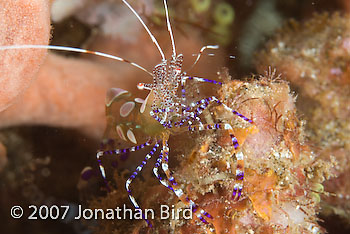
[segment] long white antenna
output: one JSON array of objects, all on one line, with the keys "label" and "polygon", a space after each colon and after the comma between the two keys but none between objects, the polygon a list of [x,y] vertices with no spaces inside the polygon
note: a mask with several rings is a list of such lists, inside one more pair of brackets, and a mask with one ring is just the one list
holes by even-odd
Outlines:
[{"label": "long white antenna", "polygon": [[209,49],[217,49],[220,47],[217,45],[205,45],[207,46],[203,46],[198,54],[196,59],[195,61],[192,65],[187,72],[191,70],[197,63],[201,57],[201,56],[204,51],[204,50]]},{"label": "long white antenna", "polygon": [[153,76],[152,73],[147,70],[141,66],[133,62],[131,62],[125,59],[112,55],[100,52],[91,51],[89,50],[71,47],[62,46],[48,45],[11,45],[7,46],[0,46],[0,51],[2,50],[17,49],[48,49],[62,51],[66,51],[83,53],[92,54],[102,57],[108,58],[128,63],[135,67],[142,70],[152,76]]},{"label": "long white antenna", "polygon": [[175,44],[172,30],[169,18],[168,6],[167,5],[167,0],[163,0],[165,9],[167,24],[167,28],[169,32],[171,40],[173,52],[173,58],[176,58],[176,55]]},{"label": "long white antenna", "polygon": [[131,10],[141,23],[151,38],[153,42],[157,47],[161,55],[163,61],[165,61],[166,60],[163,52],[156,39],[148,28],[144,22],[138,14],[130,5],[126,0],[122,0],[129,9]]}]

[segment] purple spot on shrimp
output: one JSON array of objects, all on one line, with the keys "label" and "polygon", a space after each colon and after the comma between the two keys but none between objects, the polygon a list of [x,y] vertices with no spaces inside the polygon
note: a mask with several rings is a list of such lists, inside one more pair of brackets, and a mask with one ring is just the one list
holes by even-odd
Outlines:
[{"label": "purple spot on shrimp", "polygon": [[81,175],[81,177],[82,179],[87,181],[88,180],[94,175],[94,173],[92,169],[91,169],[84,171]]},{"label": "purple spot on shrimp", "polygon": [[233,190],[232,199],[235,199],[237,193],[237,189],[235,189]]},{"label": "purple spot on shrimp", "polygon": [[114,148],[115,142],[113,139],[109,139],[107,143],[110,147]]},{"label": "purple spot on shrimp", "polygon": [[127,160],[129,156],[129,153],[127,152],[122,154],[121,153],[120,159],[123,161]]},{"label": "purple spot on shrimp", "polygon": [[235,137],[232,135],[231,134],[232,142],[233,144],[235,149],[237,149],[239,146],[238,142],[236,138],[237,137]]},{"label": "purple spot on shrimp", "polygon": [[209,213],[205,212],[204,211],[204,215],[209,218],[213,219],[213,218]]},{"label": "purple spot on shrimp", "polygon": [[203,223],[208,224],[208,223],[201,215],[199,219],[203,222]]},{"label": "purple spot on shrimp", "polygon": [[101,142],[100,145],[100,149],[103,150],[107,147],[106,146],[105,144]]},{"label": "purple spot on shrimp", "polygon": [[196,211],[198,207],[198,206],[194,204],[192,207],[192,211],[193,213],[196,212]]},{"label": "purple spot on shrimp", "polygon": [[111,163],[111,165],[113,168],[117,168],[118,166],[118,161],[117,160],[113,160]]},{"label": "purple spot on shrimp", "polygon": [[240,198],[242,193],[242,189],[239,189],[238,196],[237,195],[237,200],[239,200],[239,198]]},{"label": "purple spot on shrimp", "polygon": [[236,179],[239,180],[243,180],[244,176],[244,172],[242,172],[238,174]]}]

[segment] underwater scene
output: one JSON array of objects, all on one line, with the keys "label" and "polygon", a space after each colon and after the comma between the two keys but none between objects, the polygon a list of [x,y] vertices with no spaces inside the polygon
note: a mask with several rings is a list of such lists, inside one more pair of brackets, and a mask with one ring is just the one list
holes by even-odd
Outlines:
[{"label": "underwater scene", "polygon": [[48,0],[0,0],[0,234],[121,234],[126,233],[173,234],[341,234],[350,232],[350,0]]}]

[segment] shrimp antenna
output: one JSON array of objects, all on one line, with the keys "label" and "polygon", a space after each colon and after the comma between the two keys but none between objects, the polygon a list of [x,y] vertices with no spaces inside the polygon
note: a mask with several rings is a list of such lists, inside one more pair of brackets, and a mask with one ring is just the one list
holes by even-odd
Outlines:
[{"label": "shrimp antenna", "polygon": [[165,11],[166,15],[167,24],[167,28],[169,32],[171,40],[173,52],[173,58],[176,58],[176,54],[174,38],[171,26],[169,17],[169,13],[167,4],[167,0],[163,0],[164,4]]},{"label": "shrimp antenna", "polygon": [[8,46],[0,46],[0,51],[2,50],[15,49],[48,49],[52,50],[65,51],[82,53],[93,54],[97,56],[113,59],[119,61],[128,63],[137,68],[147,73],[152,76],[153,76],[151,72],[139,65],[135,63],[119,57],[112,55],[100,52],[92,51],[84,49],[71,47],[62,46],[48,45],[10,45]]},{"label": "shrimp antenna", "polygon": [[194,63],[192,65],[187,72],[193,69],[194,67],[198,62],[202,55],[204,51],[204,50],[209,49],[218,49],[219,47],[219,45],[205,45],[207,46],[203,46],[198,54],[196,59]]},{"label": "shrimp antenna", "polygon": [[145,29],[151,38],[153,42],[157,47],[161,55],[163,61],[165,61],[166,60],[163,52],[156,39],[149,29],[148,28],[137,12],[136,12],[126,0],[122,0],[125,5],[131,10],[138,19]]}]

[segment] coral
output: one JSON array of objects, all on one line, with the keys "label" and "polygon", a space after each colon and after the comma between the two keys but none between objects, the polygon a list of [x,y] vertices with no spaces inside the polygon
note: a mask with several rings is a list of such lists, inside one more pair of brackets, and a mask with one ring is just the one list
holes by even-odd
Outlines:
[{"label": "coral", "polygon": [[338,213],[346,213],[343,217],[349,220],[349,201],[343,197],[350,193],[350,188],[345,179],[350,173],[350,121],[350,108],[349,104],[350,92],[349,86],[350,82],[350,16],[336,13],[332,15],[326,14],[316,14],[309,20],[303,23],[292,21],[286,26],[267,44],[265,49],[257,56],[256,63],[259,71],[270,65],[276,67],[297,91],[299,96],[297,104],[298,109],[307,123],[306,127],[309,139],[315,146],[314,151],[322,158],[336,157],[338,164],[337,168],[331,172],[340,177],[326,183],[326,191],[335,193],[344,198],[324,198],[328,203],[343,211]]},{"label": "coral", "polygon": [[[50,28],[48,6],[48,1],[44,0],[26,0],[22,1],[1,1],[0,6],[0,26],[1,30],[0,39],[0,45],[40,44],[48,44],[50,33]],[[14,50],[10,51],[0,51],[1,60],[0,65],[1,74],[0,77],[0,112],[13,103],[14,99],[28,87],[38,71],[40,66],[45,59],[46,51],[40,50]]]},{"label": "coral", "polygon": [[[222,119],[229,119],[239,143],[245,156],[245,169],[243,197],[237,202],[231,200],[235,174],[236,161],[232,154],[234,150],[230,143],[230,137],[223,131],[207,131],[203,133],[186,133],[170,137],[170,165],[178,182],[194,201],[214,217],[212,222],[217,233],[309,233],[322,232],[317,223],[317,215],[319,208],[319,196],[317,192],[325,179],[331,176],[329,172],[333,165],[315,157],[304,141],[304,131],[301,122],[297,119],[295,105],[295,97],[291,94],[287,83],[275,77],[273,73],[265,77],[244,82],[235,80],[231,82],[226,72],[221,72],[220,77],[227,82],[219,92],[222,100],[228,105],[254,121],[254,126],[243,122],[219,106],[210,108],[210,112],[214,113],[212,121],[216,122]],[[167,205],[175,209],[184,208],[184,204],[178,200],[176,196],[161,185],[157,185],[157,180],[147,172],[143,172],[144,180],[133,183],[132,188],[134,195],[140,202],[142,209],[149,208],[155,210],[156,214],[153,223],[154,228],[148,231],[154,233],[172,232],[179,233],[211,233],[204,225],[196,225],[196,218],[188,220],[182,218],[161,220],[159,216],[160,204]],[[120,207],[127,202],[127,195],[123,190],[127,172],[120,169],[115,173],[112,191],[107,196],[92,200],[91,207],[103,207],[107,208],[115,205]],[[143,221],[119,220],[115,222],[100,221],[99,233],[120,233],[125,230],[135,233],[139,233],[141,229],[147,231]],[[116,130],[107,128],[107,132]],[[208,113],[206,119],[211,118]]]},{"label": "coral", "polygon": [[[40,70],[35,81],[15,104],[3,112],[0,117],[1,121],[1,127],[6,127],[18,125],[43,125],[61,127],[77,128],[89,135],[97,138],[101,136],[105,125],[104,116],[104,99],[105,93],[108,87],[112,87],[119,83],[121,79],[125,79],[124,72],[121,68],[117,74],[113,69],[108,69],[104,66],[92,62],[71,58],[65,58],[50,53],[47,59]],[[131,75],[128,69],[131,69],[126,66],[126,71]],[[123,87],[130,87],[126,85]]]}]

